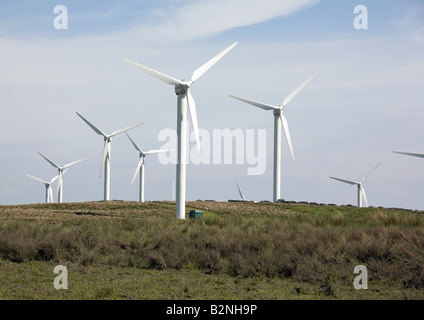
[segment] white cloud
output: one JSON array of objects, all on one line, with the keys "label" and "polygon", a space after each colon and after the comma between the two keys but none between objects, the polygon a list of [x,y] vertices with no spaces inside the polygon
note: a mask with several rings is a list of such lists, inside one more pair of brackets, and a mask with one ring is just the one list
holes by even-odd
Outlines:
[{"label": "white cloud", "polygon": [[260,1],[252,0],[210,0],[206,1],[191,1],[186,5],[175,7],[169,7],[165,10],[159,10],[155,12],[155,21],[150,21],[148,25],[142,26],[138,31],[151,39],[160,38],[166,38],[166,41],[184,41],[214,35],[234,28],[252,25],[274,19],[278,17],[285,16],[318,3],[321,0],[289,0],[285,1],[277,0],[264,0]]},{"label": "white cloud", "polygon": [[[338,203],[355,202],[354,193],[329,179],[328,175],[360,176],[380,160],[384,164],[367,183],[370,204],[423,208],[420,191],[422,162],[393,155],[391,150],[422,152],[422,91],[424,66],[421,52],[406,39],[394,36],[384,39],[295,43],[276,41],[258,46],[253,42],[241,43],[192,88],[198,107],[199,126],[206,129],[267,128],[267,170],[264,176],[246,176],[246,166],[193,165],[188,168],[188,199],[204,198],[224,200],[237,197],[237,190],[233,180],[235,173],[246,194],[255,195],[255,200],[270,199],[272,188],[272,115],[231,100],[226,94],[234,94],[271,103],[280,103],[286,95],[314,72],[319,74],[285,111],[290,126],[296,161],[289,159],[287,144],[282,145],[284,167],[282,175],[285,199]],[[176,77],[188,75],[203,62],[224,48],[213,41],[203,46],[193,44],[150,46],[131,30],[97,37],[54,39],[0,40],[0,104],[3,109],[0,121],[0,142],[2,150],[0,203],[26,203],[43,200],[43,188],[25,177],[24,172],[47,178],[56,173],[35,151],[41,151],[56,161],[65,163],[85,157],[89,159],[71,171],[66,178],[65,201],[88,201],[102,198],[102,180],[98,177],[103,141],[74,114],[78,111],[103,130],[108,131],[142,121],[147,123],[131,132],[142,147],[155,149],[163,145],[158,139],[158,132],[165,127],[175,129],[176,113],[176,97],[172,88],[121,62],[118,57],[124,56]],[[210,0],[202,4],[193,1],[185,6],[186,12],[176,9],[163,10],[156,29],[147,25],[139,30],[172,35],[178,40],[189,40],[292,12],[301,8],[293,2],[284,8],[278,2],[262,2],[258,8],[251,1],[243,1],[245,8],[236,14],[232,11],[237,1],[220,2],[207,19]],[[113,143],[112,197],[119,199],[137,199],[137,187],[129,185],[138,159],[126,136],[117,136]],[[147,199],[170,199],[172,181],[175,177],[174,166],[161,166],[155,158],[149,159]],[[408,191],[400,199],[397,192],[406,172],[408,180],[401,187]],[[198,29],[189,27],[200,17],[204,19]],[[221,187],[227,179],[231,188],[227,190]],[[214,23],[223,12],[223,22]],[[187,51],[192,53],[190,59],[185,59]],[[303,1],[303,6],[316,2]]]},{"label": "white cloud", "polygon": [[119,10],[115,8],[105,11],[97,12],[93,12],[81,13],[73,14],[69,16],[72,21],[85,20],[102,19],[109,18],[115,16],[119,13]]},{"label": "white cloud", "polygon": [[416,4],[407,7],[404,14],[395,20],[391,20],[391,24],[396,27],[400,30],[409,34],[409,39],[413,42],[421,46],[424,45],[424,4]]}]

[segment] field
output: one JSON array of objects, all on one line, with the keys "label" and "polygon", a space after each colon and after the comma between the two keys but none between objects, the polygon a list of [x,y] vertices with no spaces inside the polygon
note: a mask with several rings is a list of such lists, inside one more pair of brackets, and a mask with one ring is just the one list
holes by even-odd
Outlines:
[{"label": "field", "polygon": [[[172,300],[237,299],[250,300],[330,300],[385,300],[424,299],[424,212],[381,208],[362,208],[304,203],[235,202],[196,201],[187,203],[187,210],[196,209],[203,211],[203,219],[175,220],[175,202],[149,202],[145,203],[117,201],[99,202],[0,206],[0,299],[7,300],[70,300],[130,300]],[[368,289],[354,289],[354,267],[361,264],[367,268]],[[53,283],[58,274],[52,272],[56,265],[66,266],[68,273],[68,289],[56,290]]]}]

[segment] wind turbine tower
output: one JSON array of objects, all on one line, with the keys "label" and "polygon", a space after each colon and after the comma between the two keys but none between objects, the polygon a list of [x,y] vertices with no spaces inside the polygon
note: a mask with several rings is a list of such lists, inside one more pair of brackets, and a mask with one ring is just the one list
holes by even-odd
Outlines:
[{"label": "wind turbine tower", "polygon": [[113,137],[129,130],[143,124],[144,123],[139,123],[135,125],[122,129],[114,131],[110,134],[105,134],[77,112],[76,112],[79,117],[90,127],[98,134],[104,137],[104,146],[102,159],[99,177],[101,177],[102,172],[104,167],[104,201],[110,201],[110,167],[111,145],[112,137]]},{"label": "wind turbine tower", "polygon": [[329,177],[332,179],[336,180],[352,185],[357,185],[358,192],[357,195],[357,206],[359,207],[363,207],[362,200],[364,200],[365,206],[366,207],[368,207],[368,205],[365,191],[362,185],[365,180],[374,172],[381,163],[380,161],[362,180],[358,182],[358,181],[347,180],[333,177]]},{"label": "wind turbine tower", "polygon": [[278,106],[266,104],[259,102],[230,95],[228,96],[230,97],[254,106],[269,111],[273,111],[274,121],[274,140],[273,179],[273,201],[275,202],[280,199],[281,189],[281,126],[282,126],[286,137],[292,158],[294,161],[294,155],[287,121],[283,114],[283,109],[316,75],[315,73],[301,85],[285,98],[282,104]]},{"label": "wind turbine tower", "polygon": [[[44,184],[46,189],[45,202],[48,203],[53,203],[53,196],[51,186],[52,183],[58,179],[59,175],[56,176],[49,181],[46,181],[31,175],[27,174],[26,174],[27,176]],[[67,170],[64,171],[64,172],[65,173]]]},{"label": "wind turbine tower", "polygon": [[38,152],[40,156],[41,156],[49,163],[54,167],[58,169],[58,187],[57,192],[58,202],[62,204],[63,186],[63,174],[65,169],[87,159],[87,158],[82,159],[68,164],[63,165],[65,166],[60,166],[55,163],[49,159],[39,152]]},{"label": "wind turbine tower", "polygon": [[155,150],[143,151],[127,132],[125,132],[127,136],[135,148],[139,153],[139,155],[140,159],[135,171],[134,175],[131,182],[132,185],[134,181],[138,173],[139,173],[140,177],[138,178],[140,179],[139,186],[139,202],[145,202],[144,193],[145,188],[144,187],[145,157],[148,155],[157,154],[163,152],[169,152],[175,150],[173,149],[165,149]]},{"label": "wind turbine tower", "polygon": [[199,156],[201,155],[201,151],[195,102],[190,91],[191,85],[199,79],[204,74],[216,63],[238,44],[234,43],[216,56],[194,71],[189,81],[179,80],[149,68],[124,58],[121,58],[121,60],[143,71],[153,77],[169,85],[174,85],[177,98],[177,134],[178,138],[176,178],[176,219],[185,219],[186,184],[186,167],[187,145],[187,105],[189,110]]}]

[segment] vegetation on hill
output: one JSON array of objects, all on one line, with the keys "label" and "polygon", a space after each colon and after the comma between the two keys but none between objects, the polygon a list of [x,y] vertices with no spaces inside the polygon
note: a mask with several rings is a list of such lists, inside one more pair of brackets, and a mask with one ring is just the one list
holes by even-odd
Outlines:
[{"label": "vegetation on hill", "polygon": [[[166,299],[170,298],[293,299],[318,298],[352,299],[375,299],[424,298],[424,216],[422,212],[397,209],[344,207],[301,203],[272,203],[196,201],[187,203],[187,209],[203,210],[203,219],[175,220],[175,204],[171,202],[150,202],[146,203],[113,201],[102,202],[0,206],[0,298],[51,298],[53,273],[52,266],[62,264],[74,272],[73,292],[59,294],[58,298],[89,299]],[[99,294],[84,290],[84,273],[91,273],[90,282],[109,276],[121,279],[111,289]],[[353,288],[354,268],[358,265],[365,265],[368,271],[369,291],[361,293]],[[183,282],[178,294],[161,288],[160,277],[168,279],[162,283],[163,288],[168,287],[171,277]],[[24,287],[8,279],[39,283],[36,296],[31,296]],[[143,291],[137,294],[136,279],[151,277],[151,284],[143,282]],[[245,291],[253,283],[264,286],[262,290]],[[221,287],[216,285],[215,279],[222,281]],[[196,285],[195,278],[203,284]],[[39,270],[51,270],[45,274]]]}]

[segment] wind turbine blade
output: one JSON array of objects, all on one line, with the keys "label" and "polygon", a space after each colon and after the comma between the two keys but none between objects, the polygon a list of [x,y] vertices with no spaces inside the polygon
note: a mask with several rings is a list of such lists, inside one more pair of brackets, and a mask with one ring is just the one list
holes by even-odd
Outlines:
[{"label": "wind turbine blade", "polygon": [[191,80],[193,83],[197,80],[204,74],[215,64],[237,45],[237,41],[230,46],[225,49],[213,58],[211,59],[200,67],[201,68],[196,69],[192,75]]},{"label": "wind turbine blade", "polygon": [[77,115],[93,129],[96,133],[105,137],[107,137],[107,135],[101,131],[101,130],[96,127],[86,119],[77,112],[76,113]]},{"label": "wind turbine blade", "polygon": [[179,80],[152,69],[139,64],[129,60],[125,58],[121,58],[122,61],[127,63],[143,71],[157,79],[170,85],[181,85],[184,83],[183,82]]},{"label": "wind turbine blade", "polygon": [[346,183],[353,185],[357,185],[359,183],[354,181],[349,180],[339,179],[341,178],[329,177],[332,179],[340,181]]},{"label": "wind turbine blade", "polygon": [[236,182],[240,197],[245,201],[246,201],[246,200],[240,186],[239,185],[236,179],[235,178],[235,182]]},{"label": "wind turbine blade", "polygon": [[395,153],[406,155],[418,157],[424,158],[424,154],[420,153],[414,153],[406,152],[392,151]]},{"label": "wind turbine blade", "polygon": [[247,103],[265,110],[270,110],[279,109],[275,106],[274,106],[255,101],[242,98],[231,95],[228,96],[235,99],[236,99],[243,102]]},{"label": "wind turbine blade", "polygon": [[48,184],[50,183],[41,179],[28,174],[26,174],[27,176],[40,182],[47,184]]},{"label": "wind turbine blade", "polygon": [[85,159],[81,159],[70,163],[65,165],[64,167],[63,165],[63,169],[67,168],[81,162],[85,160],[87,160],[87,158],[83,158]]},{"label": "wind turbine blade", "polygon": [[192,124],[196,142],[198,154],[199,154],[199,158],[201,155],[201,147],[200,142],[198,125],[197,118],[196,107],[195,102],[189,90],[187,90],[187,94],[186,95]]},{"label": "wind turbine blade", "polygon": [[294,156],[292,144],[287,121],[285,117],[284,117],[282,113],[280,113],[280,118],[285,134],[288,144],[291,154],[293,160],[295,159]]},{"label": "wind turbine blade", "polygon": [[365,207],[368,207],[368,205],[365,191],[363,187],[362,186],[361,184],[360,188],[361,192],[365,205]]},{"label": "wind turbine blade", "polygon": [[304,87],[318,74],[314,74],[309,78],[301,85],[297,88],[289,95],[285,98],[282,105],[283,107],[287,105]]},{"label": "wind turbine blade", "polygon": [[110,143],[106,140],[105,140],[103,152],[101,164],[99,177],[101,177],[104,166],[107,153],[108,149],[108,143]]},{"label": "wind turbine blade", "polygon": [[122,133],[130,130],[143,124],[145,123],[143,122],[136,124],[129,127],[117,130],[111,133],[109,137],[112,137],[118,135]]},{"label": "wind turbine blade", "polygon": [[366,176],[362,179],[361,183],[365,181],[377,168],[380,164],[381,166],[381,162],[379,162]]},{"label": "wind turbine blade", "polygon": [[59,166],[50,160],[42,154],[39,152],[37,153],[39,154],[47,161],[53,166],[59,169],[60,169],[60,166]]},{"label": "wind turbine blade", "polygon": [[62,171],[60,171],[58,176],[60,177],[58,177],[59,181],[58,179],[57,195],[57,196],[59,200],[59,191],[61,190],[62,186],[62,179],[63,181],[62,175]]},{"label": "wind turbine blade", "polygon": [[168,152],[175,151],[175,149],[160,149],[158,150],[150,150],[144,153],[145,155],[158,154],[156,153]]},{"label": "wind turbine blade", "polygon": [[[53,177],[49,183],[50,184],[51,184],[58,179],[59,175],[56,175],[54,178]],[[66,170],[62,173],[64,173],[68,170]]]},{"label": "wind turbine blade", "polygon": [[138,146],[138,145],[126,131],[125,133],[135,148],[136,150],[142,153],[144,153],[141,148],[141,147]]},{"label": "wind turbine blade", "polygon": [[144,157],[141,157],[140,160],[141,161],[139,161],[134,174],[132,179],[131,183],[132,185],[134,181],[143,163],[144,159]]}]

